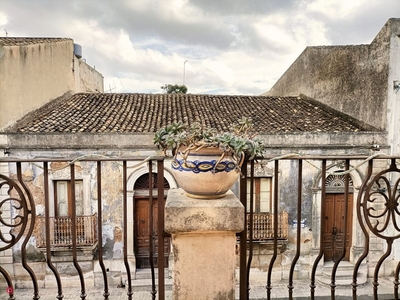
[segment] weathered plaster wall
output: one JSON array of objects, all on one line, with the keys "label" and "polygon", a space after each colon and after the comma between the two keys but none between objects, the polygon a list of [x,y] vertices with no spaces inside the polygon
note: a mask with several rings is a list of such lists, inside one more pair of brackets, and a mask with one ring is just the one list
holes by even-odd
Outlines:
[{"label": "weathered plaster wall", "polygon": [[90,67],[83,61],[74,56],[73,49],[73,40],[71,40],[22,46],[0,46],[0,129],[16,121],[28,112],[38,108],[52,99],[59,97],[68,92],[93,91],[97,90],[103,92],[103,79],[100,73]]},{"label": "weathered plaster wall", "polygon": [[74,57],[74,63],[75,83],[76,87],[75,88],[75,92],[100,92],[100,93],[104,92],[103,77],[97,70],[86,63],[81,59]]},{"label": "weathered plaster wall", "polygon": [[387,130],[387,117],[386,115],[388,86],[394,83],[389,80],[391,39],[399,34],[400,19],[390,19],[374,39],[370,45],[359,45],[308,47],[302,53],[271,89],[264,95],[286,96],[303,94],[326,104],[333,108],[382,130]]}]

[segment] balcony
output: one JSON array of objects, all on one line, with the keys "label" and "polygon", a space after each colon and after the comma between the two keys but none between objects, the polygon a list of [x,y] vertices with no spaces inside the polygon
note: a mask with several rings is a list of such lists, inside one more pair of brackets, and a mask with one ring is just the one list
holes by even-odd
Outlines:
[{"label": "balcony", "polygon": [[[252,231],[253,234],[252,241],[257,242],[270,241],[274,240],[274,215],[271,213],[254,213],[252,216],[253,219],[251,223],[251,214],[246,214],[247,222],[247,240],[250,240],[250,235]],[[288,213],[284,211],[284,212],[278,214],[278,220],[277,218],[278,228],[278,233],[277,240],[284,240],[288,239],[288,231],[289,227],[288,222]],[[252,230],[251,227],[252,222],[253,223]]]},{"label": "balcony", "polygon": [[[72,226],[73,222],[72,218],[68,217],[50,217],[47,225],[45,216],[41,216],[36,218],[39,229],[40,227],[37,237],[37,248],[46,248],[46,228],[49,228],[50,238],[49,242],[51,249],[60,248],[71,247],[74,241],[73,230]],[[76,243],[76,247],[90,247],[97,244],[97,214],[85,216],[76,216],[75,221]]]}]

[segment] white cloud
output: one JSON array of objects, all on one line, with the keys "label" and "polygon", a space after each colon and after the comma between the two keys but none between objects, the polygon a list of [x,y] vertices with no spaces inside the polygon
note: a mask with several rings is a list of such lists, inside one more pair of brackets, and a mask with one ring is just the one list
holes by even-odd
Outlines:
[{"label": "white cloud", "polygon": [[336,19],[340,18],[341,19],[349,16],[354,14],[357,10],[362,5],[367,2],[364,0],[350,0],[352,1],[346,0],[315,0],[308,3],[307,8],[311,12],[317,12],[322,14],[331,19]]},{"label": "white cloud", "polygon": [[4,13],[0,11],[0,26],[3,26],[8,24],[8,16]]},{"label": "white cloud", "polygon": [[75,0],[58,2],[42,0],[37,1],[3,1],[0,13],[0,30],[6,29],[14,36],[57,36],[73,38],[75,42],[82,45],[83,55],[87,62],[101,72],[105,79],[105,91],[115,87],[112,92],[161,92],[160,86],[166,83],[181,84],[183,80],[183,63],[187,59],[185,80],[190,93],[247,94],[260,94],[267,91],[308,45],[329,45],[335,42],[358,43],[372,40],[386,20],[398,9],[398,0],[386,0],[383,6],[380,0],[332,0],[248,1],[161,0],[113,1],[105,0],[79,1]]}]

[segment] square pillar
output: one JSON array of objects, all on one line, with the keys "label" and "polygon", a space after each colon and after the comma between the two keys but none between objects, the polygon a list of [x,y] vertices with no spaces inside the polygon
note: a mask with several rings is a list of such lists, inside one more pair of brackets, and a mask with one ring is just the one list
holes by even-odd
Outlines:
[{"label": "square pillar", "polygon": [[188,197],[182,189],[171,189],[168,195],[165,210],[165,231],[172,234],[172,242],[174,257],[173,284],[173,300],[200,299],[235,299],[235,274],[236,258],[235,254],[236,242],[236,233],[244,230],[244,208],[237,197],[231,191],[222,199],[196,199]]}]

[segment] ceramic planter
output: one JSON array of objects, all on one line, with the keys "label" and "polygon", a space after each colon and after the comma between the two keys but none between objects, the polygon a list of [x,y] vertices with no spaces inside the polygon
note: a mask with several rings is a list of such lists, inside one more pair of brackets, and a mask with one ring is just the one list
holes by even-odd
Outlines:
[{"label": "ceramic planter", "polygon": [[186,161],[182,155],[182,151],[178,149],[178,153],[176,157],[172,162],[173,174],[179,185],[187,194],[190,197],[194,198],[209,199],[222,198],[237,180],[240,173],[236,167],[237,163],[231,156],[226,156],[216,165],[222,154],[222,150],[218,148],[203,148],[197,151],[192,150],[187,156]]}]

